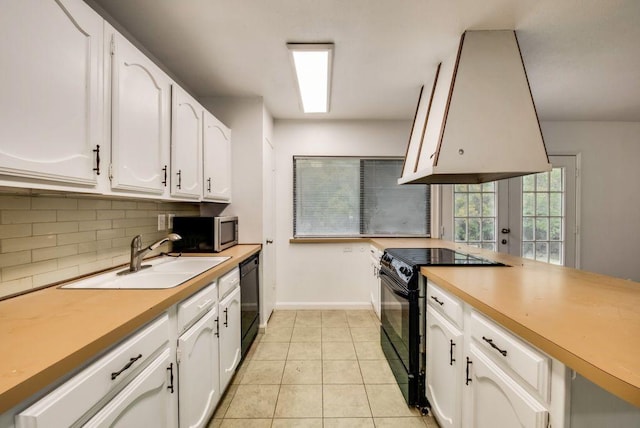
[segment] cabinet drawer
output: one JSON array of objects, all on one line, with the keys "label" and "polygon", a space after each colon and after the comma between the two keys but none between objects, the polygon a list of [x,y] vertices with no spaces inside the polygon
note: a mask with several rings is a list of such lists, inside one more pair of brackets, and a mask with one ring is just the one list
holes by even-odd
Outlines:
[{"label": "cabinet drawer", "polygon": [[548,402],[549,398],[550,364],[550,359],[546,356],[493,322],[472,310],[469,327],[472,338],[485,353],[489,355],[500,365],[516,375],[538,392],[543,400]]},{"label": "cabinet drawer", "polygon": [[238,268],[233,269],[233,270],[219,278],[218,283],[218,291],[219,299],[222,299],[237,286],[239,285],[240,281],[240,273]]},{"label": "cabinet drawer", "polygon": [[168,315],[164,314],[111,351],[39,401],[16,416],[16,428],[39,427],[70,426],[111,392],[130,379],[130,375],[149,363],[153,354],[169,340],[169,320]]},{"label": "cabinet drawer", "polygon": [[451,320],[458,328],[462,328],[463,324],[463,305],[461,300],[455,296],[439,287],[429,280],[427,283],[427,301],[442,314]]},{"label": "cabinet drawer", "polygon": [[191,325],[197,321],[200,317],[203,314],[216,304],[218,299],[218,293],[217,282],[215,281],[202,290],[178,304],[177,310],[178,322],[178,332],[180,333],[186,330]]}]

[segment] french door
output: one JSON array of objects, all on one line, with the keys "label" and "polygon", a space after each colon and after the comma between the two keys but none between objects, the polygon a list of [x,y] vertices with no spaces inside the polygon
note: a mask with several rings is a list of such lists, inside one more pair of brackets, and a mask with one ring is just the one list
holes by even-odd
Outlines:
[{"label": "french door", "polygon": [[553,167],[552,171],[488,183],[473,185],[447,185],[442,188],[442,238],[479,247],[545,262],[572,267],[580,267],[577,249],[577,156],[549,156]]}]

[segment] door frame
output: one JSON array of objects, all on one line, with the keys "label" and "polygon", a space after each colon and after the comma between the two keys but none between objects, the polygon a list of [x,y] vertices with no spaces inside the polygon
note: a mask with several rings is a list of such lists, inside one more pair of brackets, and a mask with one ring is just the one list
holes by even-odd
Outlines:
[{"label": "door frame", "polygon": [[[520,257],[521,249],[521,213],[513,208],[521,206],[521,178],[518,177],[506,180],[497,181],[497,218],[496,237],[497,251]],[[581,153],[560,153],[549,155],[550,161],[553,165],[553,160],[559,161],[563,158],[575,158],[575,172],[573,185],[575,189],[575,201],[565,200],[565,207],[566,217],[575,218],[575,225],[570,228],[565,227],[565,234],[574,233],[574,248],[565,247],[565,265],[579,269],[581,264],[580,254],[581,182]],[[437,207],[438,217],[434,216],[437,222],[432,222],[432,237],[454,242],[453,229],[453,185],[438,185],[432,187],[432,205]],[[506,245],[501,244],[501,232],[503,228],[511,229],[510,236]],[[566,263],[572,259],[567,257],[568,253],[574,256],[573,265]]]}]

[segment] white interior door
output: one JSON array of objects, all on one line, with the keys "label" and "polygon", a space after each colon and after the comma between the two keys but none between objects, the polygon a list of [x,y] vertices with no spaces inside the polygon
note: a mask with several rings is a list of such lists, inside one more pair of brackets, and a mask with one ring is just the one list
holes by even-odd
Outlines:
[{"label": "white interior door", "polygon": [[263,292],[261,299],[261,314],[260,325],[265,326],[275,306],[276,293],[275,266],[276,260],[274,240],[275,234],[275,164],[274,147],[268,138],[264,139],[263,149],[264,191],[263,214],[264,245],[262,252]]},{"label": "white interior door", "polygon": [[442,185],[442,239],[450,240],[536,260],[573,267],[579,267],[577,198],[578,178],[577,158],[573,155],[549,157],[553,167],[552,172],[536,174],[495,182],[473,185]]}]

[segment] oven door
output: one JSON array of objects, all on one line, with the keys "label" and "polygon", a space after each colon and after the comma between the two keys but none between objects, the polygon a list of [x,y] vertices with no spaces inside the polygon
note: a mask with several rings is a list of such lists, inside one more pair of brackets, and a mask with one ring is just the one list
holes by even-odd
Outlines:
[{"label": "oven door", "polygon": [[409,290],[407,286],[391,276],[383,267],[380,272],[381,284],[381,346],[398,384],[408,404],[415,404],[417,399],[417,381],[418,375],[417,370],[419,353],[416,340],[419,334],[416,330],[418,313],[418,290]]}]

